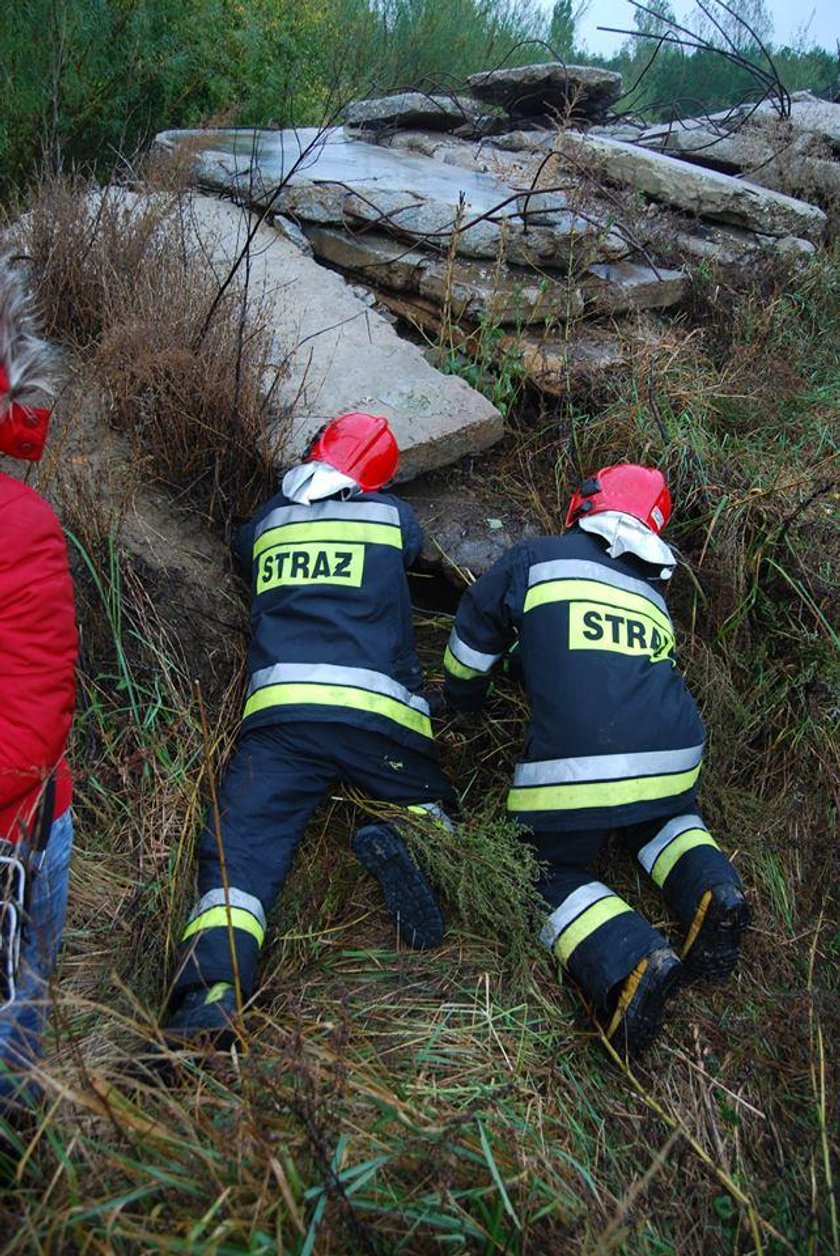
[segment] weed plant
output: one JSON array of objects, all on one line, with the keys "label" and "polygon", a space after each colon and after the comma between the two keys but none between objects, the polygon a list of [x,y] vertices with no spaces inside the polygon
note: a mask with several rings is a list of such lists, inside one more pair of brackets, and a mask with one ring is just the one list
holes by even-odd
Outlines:
[{"label": "weed plant", "polygon": [[[363,801],[337,790],[311,826],[272,924],[259,990],[245,1011],[240,1049],[199,1063],[169,1055],[157,1029],[175,946],[191,897],[193,850],[211,774],[220,772],[237,727],[241,639],[231,639],[227,685],[197,694],[191,640],[168,627],[145,572],[122,541],[124,512],[105,503],[105,467],[74,471],[73,454],[47,468],[76,552],[84,648],[75,748],[78,830],[68,929],[43,1073],[44,1107],[18,1141],[18,1175],[0,1199],[2,1252],[243,1253],[565,1253],[641,1256],[829,1252],[837,1250],[837,843],[831,827],[836,788],[835,528],[839,258],[826,256],[771,299],[745,291],[729,308],[729,351],[718,345],[714,310],[604,394],[579,390],[552,407],[513,410],[503,446],[482,462],[483,485],[526,507],[536,525],[552,529],[577,474],[617,458],[646,458],[667,468],[676,500],[673,535],[684,559],[671,597],[686,669],[711,731],[702,802],[711,825],[745,876],[755,911],[740,973],[721,990],[688,991],[660,1044],[633,1074],[611,1060],[533,939],[533,861],[499,816],[527,717],[521,696],[501,677],[480,727],[439,724],[442,761],[462,796],[465,816],[455,832],[411,841],[443,893],[449,926],[443,947],[427,954],[398,949],[374,885],[351,859],[347,845]],[[64,330],[87,325],[80,352],[91,363],[119,363],[117,423],[147,413],[149,374],[102,350],[110,335],[108,287],[98,261],[92,278],[81,267]],[[610,881],[669,933],[661,899],[618,852],[611,853]],[[417,617],[418,640],[427,675],[439,682],[446,617]],[[182,486],[208,509],[184,442],[175,441],[160,481]],[[161,303],[154,343],[182,342],[176,300]],[[254,508],[263,488],[258,475],[224,500]],[[119,474],[127,493],[146,457]],[[34,255],[46,285],[50,251]]]},{"label": "weed plant", "polygon": [[87,387],[97,386],[108,406],[111,426],[127,435],[133,456],[149,478],[183,494],[216,524],[244,516],[254,499],[271,493],[274,461],[281,451],[288,417],[270,408],[274,388],[283,371],[282,351],[274,347],[266,309],[238,282],[229,283],[199,250],[191,226],[191,200],[179,191],[140,196],[114,184],[103,190],[78,179],[45,179],[26,219],[26,249],[37,277],[37,297],[46,316],[46,332],[85,360]]}]

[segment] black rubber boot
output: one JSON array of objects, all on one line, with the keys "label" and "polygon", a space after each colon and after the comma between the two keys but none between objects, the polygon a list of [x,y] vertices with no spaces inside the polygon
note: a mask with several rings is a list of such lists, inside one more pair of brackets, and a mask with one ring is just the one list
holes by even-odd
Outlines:
[{"label": "black rubber boot", "polygon": [[615,991],[609,1015],[601,1019],[602,1028],[617,1052],[627,1060],[638,1060],[654,1041],[666,1016],[669,1004],[678,991],[683,977],[683,967],[677,955],[668,947],[663,947],[642,959]]},{"label": "black rubber boot", "polygon": [[395,828],[386,823],[374,823],[361,828],[352,838],[351,849],[365,867],[379,882],[382,888],[386,904],[395,921],[399,936],[407,945],[415,949],[425,949],[439,945],[444,935],[444,920],[434,892],[422,872],[413,861],[403,840]]},{"label": "black rubber boot", "polygon": [[743,892],[738,885],[727,883],[712,887],[703,894],[688,932],[681,953],[688,979],[721,982],[731,975],[739,960],[742,937],[750,921],[751,913]]},{"label": "black rubber boot", "polygon": [[195,987],[187,991],[177,1009],[166,1021],[163,1026],[164,1038],[169,1046],[177,1049],[200,1044],[209,1046],[222,1051],[227,1050],[234,1044],[238,1036],[234,1025],[237,1009],[234,987],[225,983],[217,983],[209,988]]}]

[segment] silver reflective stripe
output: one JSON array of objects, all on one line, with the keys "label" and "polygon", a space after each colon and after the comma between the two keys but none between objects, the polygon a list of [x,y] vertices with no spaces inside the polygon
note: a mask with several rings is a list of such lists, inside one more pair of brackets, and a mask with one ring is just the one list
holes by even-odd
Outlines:
[{"label": "silver reflective stripe", "polygon": [[465,666],[482,673],[487,672],[502,655],[481,652],[469,646],[461,639],[453,628],[448,642],[449,648],[454,657]]},{"label": "silver reflective stripe", "polygon": [[595,903],[607,897],[614,896],[614,892],[603,883],[595,881],[583,886],[572,892],[548,917],[540,933],[540,943],[551,951],[558,938],[574,920]]},{"label": "silver reflective stripe", "polygon": [[429,706],[427,700],[411,692],[388,675],[367,669],[324,664],[301,663],[297,664],[278,664],[252,673],[246,697],[267,686],[288,683],[307,683],[340,686],[346,686],[381,694],[394,699],[425,715],[429,716]]},{"label": "silver reflective stripe", "polygon": [[701,762],[703,749],[703,743],[697,746],[677,750],[605,755],[519,763],[515,769],[513,786],[521,787],[631,779],[689,771]]},{"label": "silver reflective stripe", "polygon": [[227,897],[224,888],[219,888],[206,892],[194,907],[188,919],[188,924],[206,911],[214,907],[225,906],[242,909],[254,916],[264,930],[266,929],[266,917],[261,902],[255,897],[234,887],[229,887]]},{"label": "silver reflective stripe", "polygon": [[639,850],[637,857],[646,872],[650,875],[657,859],[664,849],[673,839],[689,829],[698,828],[706,832],[705,823],[699,815],[683,815],[670,820],[651,841]]},{"label": "silver reflective stripe", "polygon": [[653,603],[670,619],[667,605],[663,597],[651,587],[647,581],[623,575],[601,564],[593,562],[569,559],[548,561],[532,565],[529,570],[528,583],[530,587],[552,580],[573,579],[586,579],[612,586],[645,598]]},{"label": "silver reflective stripe", "polygon": [[330,500],[314,503],[309,506],[296,505],[280,507],[271,512],[255,527],[255,540],[267,530],[291,523],[311,522],[317,520],[359,521],[401,526],[398,508],[382,503],[360,502],[343,502]]}]

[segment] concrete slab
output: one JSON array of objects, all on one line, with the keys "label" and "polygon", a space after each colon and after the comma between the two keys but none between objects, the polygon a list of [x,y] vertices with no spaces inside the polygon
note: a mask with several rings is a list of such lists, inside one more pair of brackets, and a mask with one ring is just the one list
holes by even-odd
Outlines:
[{"label": "concrete slab", "polygon": [[576,115],[593,118],[603,116],[622,93],[622,79],[620,74],[597,67],[567,65],[561,61],[489,70],[471,75],[467,80],[468,89],[476,99],[507,109],[513,117],[523,118],[570,110]]},{"label": "concrete slab", "polygon": [[618,313],[641,309],[663,309],[675,304],[683,297],[687,283],[685,272],[624,261],[614,264],[595,264],[588,269],[582,283],[583,296],[589,311],[599,313]]},{"label": "concrete slab", "polygon": [[165,132],[156,138],[164,146],[194,146],[196,171],[202,182],[249,203],[269,206],[272,211],[326,226],[362,223],[443,254],[453,245],[459,257],[495,260],[503,244],[507,260],[514,265],[563,270],[584,251],[593,260],[612,260],[626,253],[626,242],[610,229],[606,212],[601,221],[572,212],[564,196],[491,173],[445,162],[418,152],[381,147],[349,138],[338,127],[321,133],[312,128],[293,131],[261,131]]},{"label": "concrete slab", "polygon": [[[299,453],[322,424],[345,410],[367,410],[388,416],[401,449],[400,479],[406,479],[492,445],[503,433],[502,417],[492,404],[458,377],[440,373],[428,363],[419,346],[400,339],[389,323],[355,296],[341,277],[319,265],[268,226],[261,225],[251,245],[250,286],[253,301],[266,303],[278,350],[284,356],[287,374],[277,388],[276,400],[294,415],[289,455]],[[207,196],[194,195],[185,218],[188,235],[222,277],[244,246],[247,228],[254,220],[235,205]]]},{"label": "concrete slab", "polygon": [[547,276],[537,277],[532,271],[511,269],[457,259],[455,264],[402,246],[392,238],[369,231],[354,235],[331,228],[311,226],[305,232],[317,256],[344,271],[352,272],[372,287],[419,293],[433,300],[442,308],[448,300],[453,317],[478,322],[484,319],[507,325],[538,323],[577,316],[583,311],[583,302],[577,288],[568,282],[558,283]]},{"label": "concrete slab", "polygon": [[624,142],[567,131],[557,136],[557,151],[573,162],[584,162],[603,166],[605,178],[612,182],[634,187],[646,195],[701,217],[708,217],[768,234],[780,236],[792,235],[818,241],[825,231],[826,215],[816,206],[742,180]]}]

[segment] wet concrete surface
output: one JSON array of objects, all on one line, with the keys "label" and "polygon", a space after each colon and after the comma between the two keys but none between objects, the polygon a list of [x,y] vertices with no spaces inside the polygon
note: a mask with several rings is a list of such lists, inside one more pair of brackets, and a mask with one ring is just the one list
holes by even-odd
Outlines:
[{"label": "wet concrete surface", "polygon": [[410,192],[429,200],[436,200],[457,205],[460,197],[475,211],[482,213],[491,210],[513,195],[511,187],[490,174],[450,165],[422,155],[393,150],[347,137],[341,128],[326,129],[301,128],[292,130],[220,130],[209,132],[165,131],[158,139],[165,143],[175,143],[190,135],[201,141],[199,155],[203,167],[221,160],[235,176],[255,175],[264,187],[279,186],[285,179],[339,183],[385,191]]}]

